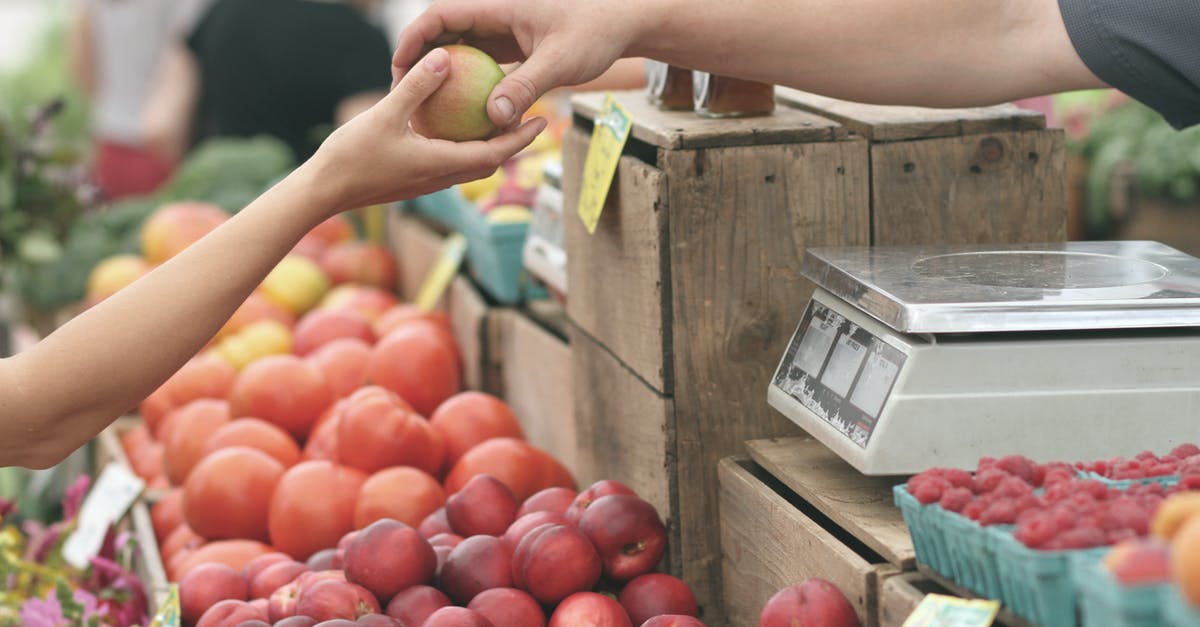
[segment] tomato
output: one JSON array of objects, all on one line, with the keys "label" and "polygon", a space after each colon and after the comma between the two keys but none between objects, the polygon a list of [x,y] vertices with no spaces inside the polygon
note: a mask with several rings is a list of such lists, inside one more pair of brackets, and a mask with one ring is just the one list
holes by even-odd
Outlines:
[{"label": "tomato", "polygon": [[340,416],[337,435],[338,459],[344,464],[369,472],[374,472],[392,466],[412,466],[431,474],[439,473],[444,462],[444,444],[441,437],[425,419],[399,404],[393,403],[386,397],[376,394],[349,399]]},{"label": "tomato", "polygon": [[391,390],[407,401],[423,416],[430,416],[438,405],[461,389],[461,376],[457,348],[442,337],[434,324],[426,321],[415,321],[403,325],[378,341],[367,364],[367,381]]},{"label": "tomato", "polygon": [[466,452],[453,467],[447,476],[444,485],[447,494],[454,494],[473,477],[478,474],[490,474],[506,484],[520,502],[544,488],[555,487],[576,488],[575,483],[569,472],[553,457],[522,440],[511,438],[495,438],[483,442]]},{"label": "tomato", "polygon": [[209,437],[203,450],[205,456],[221,449],[236,446],[245,446],[259,450],[271,456],[285,467],[289,467],[300,461],[300,448],[291,435],[275,424],[255,418],[238,418],[222,426]]},{"label": "tomato", "polygon": [[446,443],[447,465],[452,466],[468,450],[483,441],[498,437],[510,437],[523,439],[523,432],[516,416],[505,402],[490,394],[474,391],[466,391],[452,396],[440,405],[430,418],[430,423],[442,436]]},{"label": "tomato", "polygon": [[306,439],[316,420],[333,401],[332,392],[319,369],[294,355],[272,355],[252,362],[239,375],[230,392],[230,410],[235,416],[259,418],[278,425],[300,441]]},{"label": "tomato", "polygon": [[446,498],[444,490],[435,478],[422,470],[410,467],[392,467],[374,473],[364,482],[357,499],[355,509],[355,527],[361,529],[382,518],[392,518],[417,529],[424,518],[444,505]]},{"label": "tomato", "polygon": [[314,553],[322,549],[335,547],[342,536],[354,529],[354,509],[359,490],[368,477],[362,471],[321,460],[302,462],[287,470],[278,483],[270,501],[268,521],[271,542],[278,550],[289,554],[299,561],[305,560]]},{"label": "tomato", "polygon": [[231,420],[229,404],[225,401],[216,399],[200,399],[183,406],[169,414],[164,425],[165,467],[166,472],[173,485],[182,485],[193,467],[202,458],[206,442],[219,428]]},{"label": "tomato", "polygon": [[185,520],[196,533],[208,539],[238,539],[268,540],[268,510],[271,496],[285,469],[284,465],[266,453],[256,449],[243,446],[234,446],[213,452],[197,464],[184,485],[183,509]]}]

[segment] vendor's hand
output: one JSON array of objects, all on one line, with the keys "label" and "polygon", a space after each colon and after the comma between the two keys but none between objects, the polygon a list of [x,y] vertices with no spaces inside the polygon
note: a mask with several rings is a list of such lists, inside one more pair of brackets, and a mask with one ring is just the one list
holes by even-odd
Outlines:
[{"label": "vendor's hand", "polygon": [[410,128],[409,120],[414,110],[440,86],[447,75],[449,56],[444,50],[433,50],[417,63],[381,101],[335,130],[302,169],[311,172],[314,192],[329,196],[331,213],[419,196],[460,183],[485,177],[530,143],[547,126],[544,119],[536,118],[486,141],[454,142],[423,137]]},{"label": "vendor's hand", "polygon": [[462,42],[482,49],[501,63],[524,62],[494,89],[488,103],[488,113],[493,122],[503,128],[510,126],[540,97],[553,88],[579,84],[597,78],[615,61],[628,52],[649,21],[647,9],[653,4],[646,0],[579,0],[568,2],[556,0],[439,0],[402,31],[393,60],[393,75],[397,80],[406,75],[422,54],[437,46]]}]

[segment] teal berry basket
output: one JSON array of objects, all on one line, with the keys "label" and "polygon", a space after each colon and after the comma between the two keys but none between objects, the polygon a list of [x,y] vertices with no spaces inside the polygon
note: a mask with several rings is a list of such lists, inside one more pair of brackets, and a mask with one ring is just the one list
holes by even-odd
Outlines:
[{"label": "teal berry basket", "polygon": [[[955,573],[954,580],[960,585],[985,598],[999,599],[1001,594],[1000,577],[996,559],[996,546],[995,535],[986,527],[964,516],[946,512],[945,530]],[[993,529],[1011,531],[1012,526],[998,526]]]},{"label": "teal berry basket", "polygon": [[936,504],[923,505],[902,484],[893,487],[894,502],[900,508],[914,545],[917,561],[924,564],[946,577],[955,579],[953,564],[944,524],[949,513]]},{"label": "teal berry basket", "polygon": [[464,213],[472,208],[469,202],[462,195],[457,187],[452,187],[414,198],[406,202],[406,206],[414,213],[425,217],[453,231],[461,229],[461,223]]},{"label": "teal berry basket", "polygon": [[511,223],[497,223],[489,222],[486,215],[473,205],[467,203],[460,215],[460,229],[468,241],[467,258],[469,273],[486,293],[501,304],[512,305],[526,301],[547,298],[548,293],[533,281],[523,264],[523,250],[529,227],[529,222]]},{"label": "teal berry basket", "polygon": [[1170,585],[1164,595],[1163,616],[1166,627],[1195,627],[1200,625],[1200,607],[1193,606],[1181,596],[1177,588]]},{"label": "teal berry basket", "polygon": [[1010,529],[988,529],[993,536],[997,568],[1001,592],[1000,600],[1020,616],[1033,623],[1061,627],[1074,627],[1078,625],[1076,613],[1077,590],[1072,573],[1072,560],[1091,559],[1103,554],[1108,548],[1054,551],[1042,551],[1029,548],[1016,539]]},{"label": "teal berry basket", "polygon": [[1079,471],[1079,478],[1089,480],[1094,480],[1099,481],[1107,486],[1121,490],[1125,490],[1136,485],[1155,483],[1161,484],[1164,488],[1173,486],[1179,483],[1180,479],[1180,475],[1166,475],[1137,479],[1111,479],[1097,473],[1089,471]]},{"label": "teal berry basket", "polygon": [[[1101,559],[1103,554],[1089,554],[1072,560],[1073,577],[1077,588],[1082,627],[1163,627],[1167,625],[1164,609],[1168,595],[1174,594],[1170,584],[1154,584],[1134,586],[1124,585],[1116,581],[1104,566]],[[1200,626],[1200,621],[1187,624]]]}]

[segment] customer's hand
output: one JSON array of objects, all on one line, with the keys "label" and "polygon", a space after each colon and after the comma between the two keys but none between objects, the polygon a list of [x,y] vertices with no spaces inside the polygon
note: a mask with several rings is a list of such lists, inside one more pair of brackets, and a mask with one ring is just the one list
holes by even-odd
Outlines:
[{"label": "customer's hand", "polygon": [[409,120],[415,109],[439,87],[447,76],[449,54],[443,50],[433,50],[411,68],[386,97],[333,132],[311,159],[300,168],[315,193],[330,199],[326,204],[331,213],[418,196],[456,184],[488,176],[503,163],[530,143],[546,126],[545,119],[537,118],[486,141],[454,142],[423,137],[410,128]]},{"label": "customer's hand", "polygon": [[501,63],[523,62],[494,89],[488,103],[488,114],[497,125],[506,127],[514,123],[540,97],[553,88],[579,84],[597,78],[619,58],[628,53],[652,21],[654,0],[578,0],[567,2],[560,0],[440,0],[402,31],[393,60],[393,74],[397,80],[406,75],[422,55],[433,47],[461,42],[482,49]]}]

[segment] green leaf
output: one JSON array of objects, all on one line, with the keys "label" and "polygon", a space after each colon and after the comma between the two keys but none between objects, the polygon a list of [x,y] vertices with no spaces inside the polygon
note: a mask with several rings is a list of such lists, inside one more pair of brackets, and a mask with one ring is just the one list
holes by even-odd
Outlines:
[{"label": "green leaf", "polygon": [[51,263],[59,259],[62,254],[62,248],[56,239],[51,235],[43,231],[34,231],[21,238],[18,247],[18,256],[22,261],[32,264],[40,264]]}]

